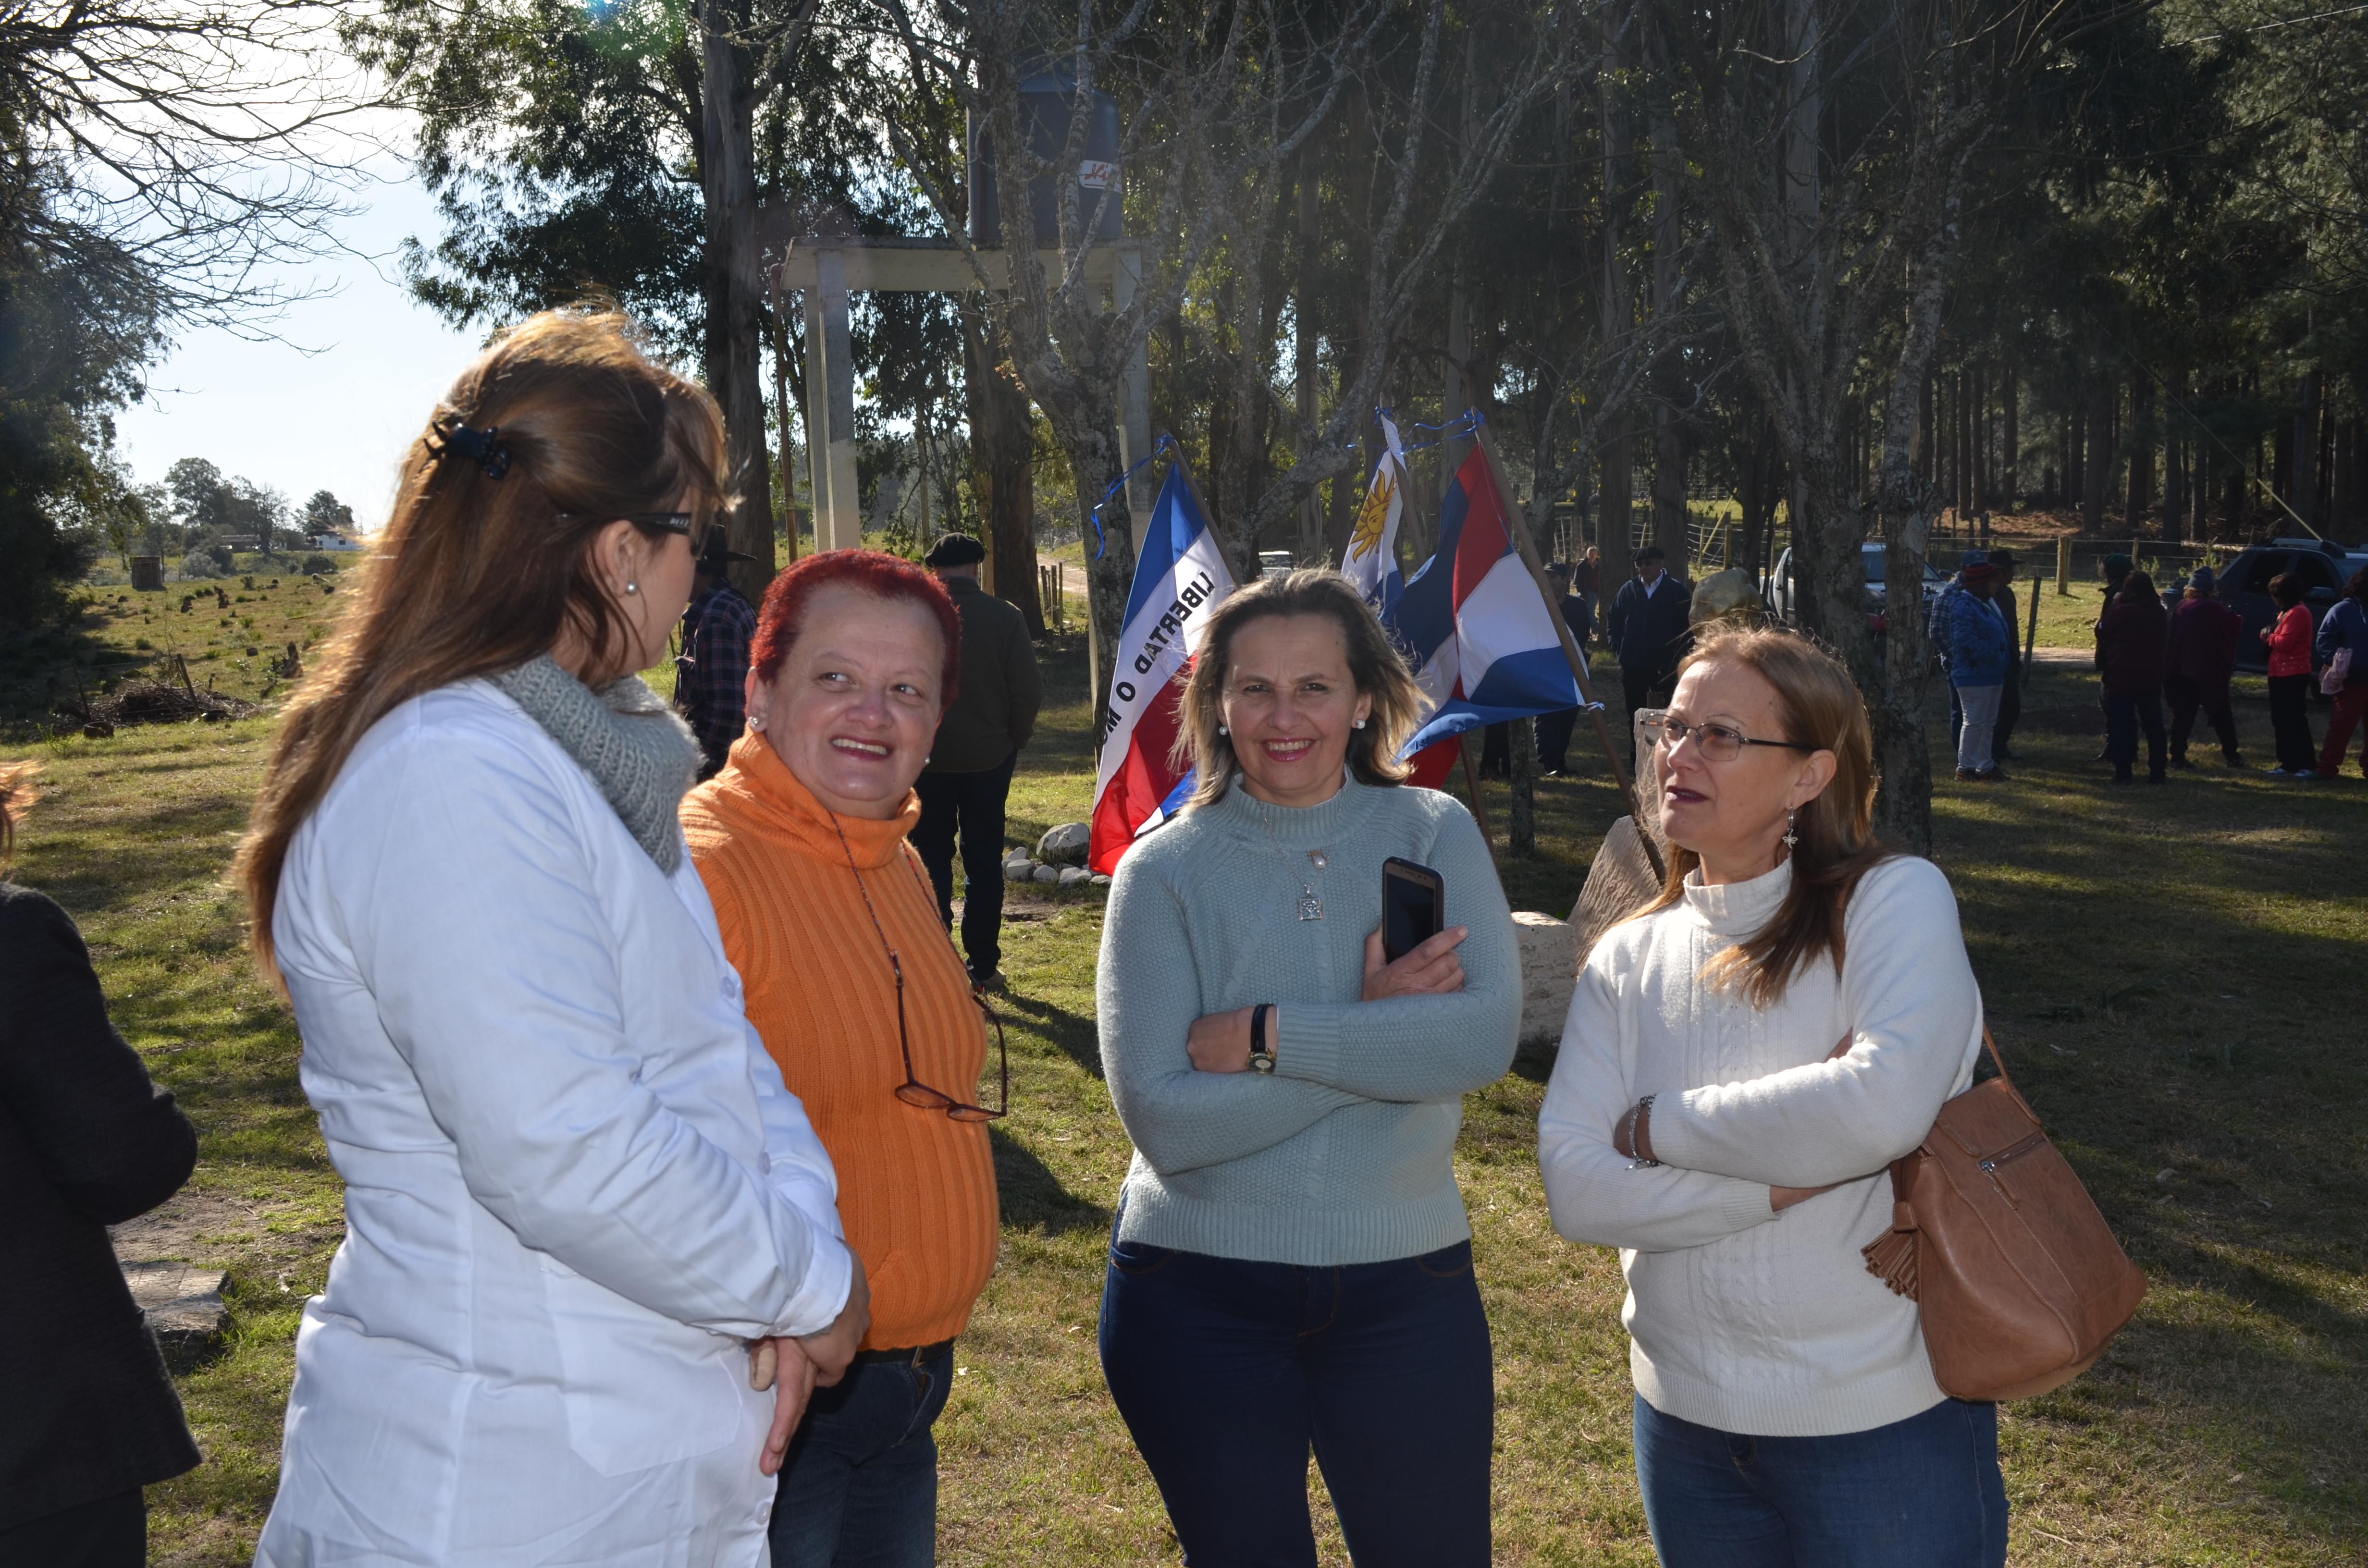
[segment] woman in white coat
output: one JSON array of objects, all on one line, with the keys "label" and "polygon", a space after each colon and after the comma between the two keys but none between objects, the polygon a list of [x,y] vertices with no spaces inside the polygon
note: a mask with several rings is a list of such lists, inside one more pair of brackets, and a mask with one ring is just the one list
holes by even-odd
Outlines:
[{"label": "woman in white coat", "polygon": [[806,1393],[841,1372],[865,1329],[866,1290],[840,1233],[832,1166],[751,1027],[675,813],[698,762],[691,736],[631,673],[655,664],[689,596],[698,539],[717,512],[722,424],[706,394],[644,358],[620,318],[554,312],[519,325],[459,379],[406,458],[392,518],[344,626],[285,718],[240,865],[260,959],[287,988],[303,1037],[302,1080],[346,1188],[347,1237],[300,1330],[278,1498],[258,1546],[258,1564],[592,1564],[750,1568],[763,1562],[773,1473]]}]

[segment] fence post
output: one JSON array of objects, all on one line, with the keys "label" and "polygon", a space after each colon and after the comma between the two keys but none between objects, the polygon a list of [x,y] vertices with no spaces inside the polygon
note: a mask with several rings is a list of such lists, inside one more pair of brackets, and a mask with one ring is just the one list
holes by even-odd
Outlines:
[{"label": "fence post", "polygon": [[2072,548],[2071,535],[2058,535],[2055,589],[2058,596],[2068,597],[2070,593],[2070,580]]}]

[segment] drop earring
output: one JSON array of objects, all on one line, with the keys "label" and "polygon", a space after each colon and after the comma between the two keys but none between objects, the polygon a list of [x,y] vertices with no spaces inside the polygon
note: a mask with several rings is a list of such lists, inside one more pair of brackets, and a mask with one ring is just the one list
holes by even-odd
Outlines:
[{"label": "drop earring", "polygon": [[1798,835],[1794,826],[1797,816],[1797,809],[1787,809],[1787,830],[1782,841],[1789,849],[1797,845]]}]

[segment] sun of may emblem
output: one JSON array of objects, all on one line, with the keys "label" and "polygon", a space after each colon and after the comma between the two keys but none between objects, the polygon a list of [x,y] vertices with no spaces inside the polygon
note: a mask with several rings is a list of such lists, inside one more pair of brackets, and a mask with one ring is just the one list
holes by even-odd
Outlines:
[{"label": "sun of may emblem", "polygon": [[1353,531],[1349,554],[1351,560],[1361,559],[1378,548],[1395,488],[1394,476],[1385,470],[1378,474],[1362,505]]}]

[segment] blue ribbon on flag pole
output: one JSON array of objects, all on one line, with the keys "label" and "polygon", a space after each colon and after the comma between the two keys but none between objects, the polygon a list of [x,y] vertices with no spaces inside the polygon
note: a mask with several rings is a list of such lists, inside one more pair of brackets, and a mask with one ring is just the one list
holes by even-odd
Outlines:
[{"label": "blue ribbon on flag pole", "polygon": [[[1443,444],[1447,440],[1473,436],[1486,420],[1478,405],[1474,405],[1454,419],[1440,424],[1417,423],[1403,427],[1413,430],[1427,430],[1441,432],[1437,439],[1399,448],[1402,453],[1409,454]],[[1376,415],[1395,420],[1394,408],[1377,404]]]},{"label": "blue ribbon on flag pole", "polygon": [[1176,443],[1171,436],[1163,433],[1158,438],[1150,453],[1129,468],[1113,481],[1099,502],[1094,507],[1090,515],[1094,525],[1097,540],[1096,559],[1099,559],[1106,551],[1106,536],[1101,524],[1101,512],[1118,496],[1132,479],[1165,453],[1176,450]]}]

